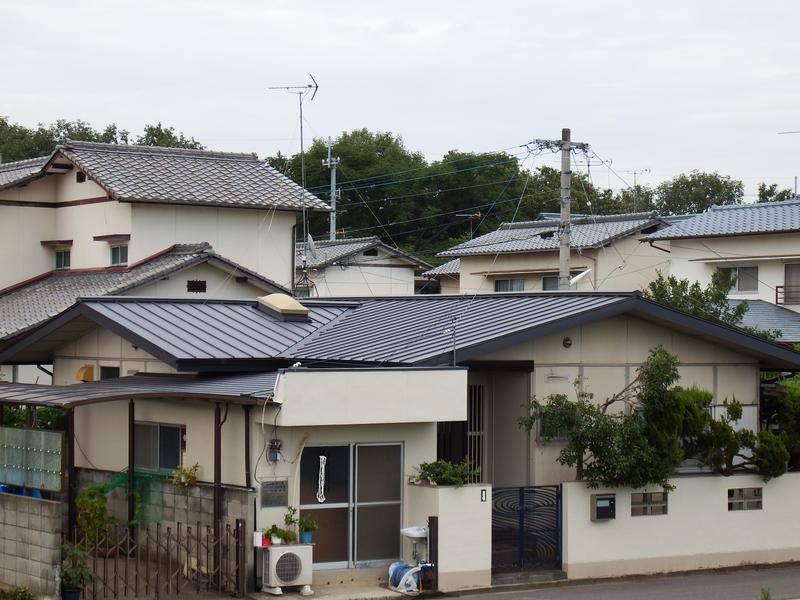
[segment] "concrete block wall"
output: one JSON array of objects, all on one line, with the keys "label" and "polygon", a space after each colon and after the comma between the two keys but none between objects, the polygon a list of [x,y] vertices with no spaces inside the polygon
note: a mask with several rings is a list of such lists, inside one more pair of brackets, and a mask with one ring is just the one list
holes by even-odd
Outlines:
[{"label": "concrete block wall", "polygon": [[26,587],[38,596],[53,597],[57,596],[57,576],[61,561],[62,515],[62,503],[10,494],[0,494],[0,582],[9,586]]}]

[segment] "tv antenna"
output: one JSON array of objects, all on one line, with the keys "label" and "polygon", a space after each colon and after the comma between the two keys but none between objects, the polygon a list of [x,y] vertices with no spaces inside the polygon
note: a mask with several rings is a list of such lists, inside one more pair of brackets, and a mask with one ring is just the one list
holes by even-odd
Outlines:
[{"label": "tv antenna", "polygon": [[[308,73],[312,82],[304,85],[272,86],[267,89],[272,90],[283,90],[289,93],[297,95],[299,104],[301,170],[301,184],[304,192],[306,187],[304,152],[304,133],[303,110],[303,104],[305,97],[311,94],[309,101],[313,101],[319,88],[319,86],[312,74]],[[302,218],[303,220],[303,237],[305,248],[305,254],[308,255],[308,236],[307,211],[303,202]]]}]

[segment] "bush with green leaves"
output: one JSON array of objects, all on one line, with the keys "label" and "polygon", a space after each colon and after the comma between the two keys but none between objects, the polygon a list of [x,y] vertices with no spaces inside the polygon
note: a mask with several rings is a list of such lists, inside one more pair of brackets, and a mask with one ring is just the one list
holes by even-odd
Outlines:
[{"label": "bush with green leaves", "polygon": [[86,566],[90,556],[84,549],[77,545],[69,543],[62,544],[62,554],[61,577],[62,586],[66,588],[83,588],[94,581],[94,573]]},{"label": "bush with green leaves", "polygon": [[17,586],[7,590],[0,590],[0,600],[36,600],[36,597],[28,588]]},{"label": "bush with green leaves", "polygon": [[82,530],[90,543],[100,541],[111,533],[116,523],[108,511],[105,485],[91,486],[81,489],[77,495],[75,501],[77,512],[76,519],[78,527]]},{"label": "bush with green leaves", "polygon": [[474,466],[469,459],[465,459],[457,463],[445,460],[438,460],[434,462],[427,462],[421,463],[417,469],[417,474],[416,479],[422,481],[426,480],[437,485],[461,487],[479,477],[480,473],[480,467]]}]

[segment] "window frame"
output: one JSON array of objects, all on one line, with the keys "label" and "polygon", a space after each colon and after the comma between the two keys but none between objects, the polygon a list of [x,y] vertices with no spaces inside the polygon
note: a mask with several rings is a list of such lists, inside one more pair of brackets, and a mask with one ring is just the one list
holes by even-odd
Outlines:
[{"label": "window frame", "polygon": [[154,473],[171,473],[176,467],[161,465],[162,440],[161,429],[165,428],[178,429],[180,438],[177,467],[182,465],[186,447],[186,426],[181,424],[136,420],[134,423],[134,432],[135,448],[139,449],[139,437],[137,434],[139,427],[153,427],[157,428],[157,447],[155,450],[155,455],[158,463],[155,469],[150,465],[143,465],[135,461],[135,468]]},{"label": "window frame", "polygon": [[[55,254],[55,270],[69,270],[71,267],[71,248],[58,248],[54,250]],[[61,257],[61,263],[59,266],[59,257]]]},{"label": "window frame", "polygon": [[[729,272],[729,278],[735,275],[735,281],[729,290],[730,293],[755,294],[759,292],[759,269],[758,265],[751,265],[747,266],[725,267],[720,267],[719,270]],[[754,288],[752,289],[741,289],[740,285],[743,279],[740,275],[740,269],[755,269]],[[749,277],[747,281],[751,281]]]},{"label": "window frame", "polygon": [[[494,279],[494,293],[504,293],[523,292],[525,285],[525,278],[502,278],[500,279]],[[498,284],[502,282],[507,282],[509,289],[505,290],[498,290]],[[514,285],[513,282],[519,282],[519,289],[512,289]]]},{"label": "window frame", "polygon": [[[110,264],[113,266],[127,265],[128,261],[128,244],[114,244],[110,246]],[[114,255],[117,250],[117,258],[116,262]]]}]

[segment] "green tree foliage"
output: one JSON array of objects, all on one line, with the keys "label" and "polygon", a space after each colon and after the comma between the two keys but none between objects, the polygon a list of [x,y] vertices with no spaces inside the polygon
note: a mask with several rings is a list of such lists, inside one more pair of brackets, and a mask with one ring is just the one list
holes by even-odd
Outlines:
[{"label": "green tree foliage", "polygon": [[743,182],[715,172],[711,173],[694,170],[687,174],[682,174],[675,177],[658,185],[655,192],[655,208],[661,215],[670,215],[702,212],[713,205],[733,205],[742,203],[744,188]]},{"label": "green tree foliage", "polygon": [[[575,401],[563,395],[551,395],[543,402],[534,399],[526,405],[526,415],[519,419],[519,426],[529,432],[540,422],[540,436],[545,442],[557,437],[566,437],[566,443],[559,455],[559,463],[576,469],[576,478],[587,482],[590,487],[606,486],[639,488],[656,484],[670,489],[669,479],[685,459],[694,458],[723,476],[739,472],[758,472],[766,479],[784,474],[789,456],[785,432],[738,430],[734,425],[742,416],[742,406],[734,399],[725,403],[725,413],[715,420],[711,413],[712,393],[694,387],[685,389],[675,385],[679,378],[677,357],[657,345],[638,370],[637,378],[617,394],[601,403],[595,402],[590,393],[579,393]],[[609,408],[621,404],[628,406],[633,410],[610,413]]]},{"label": "green tree foliage", "polygon": [[758,196],[757,203],[780,201],[787,200],[794,197],[794,194],[792,190],[787,188],[779,190],[778,188],[778,184],[772,184],[768,186],[765,182],[760,182],[758,188]]},{"label": "green tree foliage", "polygon": [[[11,122],[7,117],[0,116],[0,161],[9,162],[44,156],[52,152],[56,146],[69,140],[124,144],[132,142],[130,132],[112,123],[101,129],[96,129],[87,122],[80,120],[71,121],[60,119],[48,125],[40,123],[36,127],[30,128],[20,124]],[[145,125],[143,133],[136,138],[134,143],[145,145],[153,145],[188,148],[202,148],[203,146],[193,138],[186,138],[183,133],[176,133],[174,127],[165,127],[160,122],[155,125]]]},{"label": "green tree foliage", "polygon": [[742,320],[748,309],[747,301],[743,301],[733,307],[728,301],[728,294],[735,281],[724,271],[715,269],[710,283],[704,287],[697,281],[691,282],[687,279],[680,279],[673,276],[665,276],[659,272],[656,277],[643,291],[643,297],[705,319],[740,328],[751,334],[768,339],[775,339],[781,335],[780,330],[763,330],[742,325]]}]

